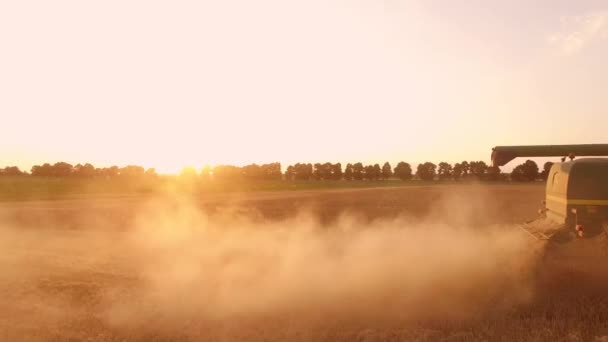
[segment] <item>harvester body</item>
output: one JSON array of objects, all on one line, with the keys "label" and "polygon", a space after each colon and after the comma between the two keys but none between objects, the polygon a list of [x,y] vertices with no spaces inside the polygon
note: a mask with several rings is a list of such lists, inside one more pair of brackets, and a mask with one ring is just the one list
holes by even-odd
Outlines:
[{"label": "harvester body", "polygon": [[579,229],[583,228],[586,235],[595,235],[601,232],[600,228],[604,222],[608,222],[608,159],[596,158],[587,158],[567,162],[554,164],[549,172],[546,186],[545,213],[548,219],[558,223],[562,223],[571,228]]}]

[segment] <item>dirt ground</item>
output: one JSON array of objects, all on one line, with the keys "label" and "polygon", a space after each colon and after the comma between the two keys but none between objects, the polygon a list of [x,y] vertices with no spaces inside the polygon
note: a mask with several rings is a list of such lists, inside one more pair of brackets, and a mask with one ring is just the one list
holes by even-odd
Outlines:
[{"label": "dirt ground", "polygon": [[550,257],[539,244],[526,239],[515,224],[534,218],[545,191],[540,185],[458,185],[371,189],[234,194],[189,198],[111,197],[55,201],[0,203],[0,341],[269,341],[286,340],[295,341],[506,340],[608,340],[608,273],[601,258],[577,260]]}]

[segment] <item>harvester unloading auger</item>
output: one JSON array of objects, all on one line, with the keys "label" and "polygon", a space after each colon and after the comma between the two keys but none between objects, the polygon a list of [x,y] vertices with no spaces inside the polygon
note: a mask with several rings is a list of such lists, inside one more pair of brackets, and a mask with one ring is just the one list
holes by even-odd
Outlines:
[{"label": "harvester unloading auger", "polygon": [[579,156],[592,157],[608,156],[608,144],[589,144],[585,145],[553,145],[531,146],[498,146],[493,148],[492,155],[492,162],[494,166],[502,166],[518,157],[561,157],[561,162],[554,163],[548,174],[545,197],[543,207],[539,211],[541,217],[522,225],[523,229],[537,239],[555,242],[564,242],[579,239],[590,240],[605,239],[608,235],[608,158],[588,158],[574,159]]}]

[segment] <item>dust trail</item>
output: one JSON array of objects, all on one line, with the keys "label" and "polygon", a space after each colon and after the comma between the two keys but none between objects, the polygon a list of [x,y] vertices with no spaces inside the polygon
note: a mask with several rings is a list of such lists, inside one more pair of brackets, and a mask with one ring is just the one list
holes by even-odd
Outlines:
[{"label": "dust trail", "polygon": [[434,222],[413,222],[406,218],[364,222],[347,213],[329,227],[320,225],[312,215],[303,213],[293,218],[278,222],[256,222],[232,215],[208,217],[185,201],[178,204],[154,203],[141,213],[129,238],[130,251],[142,275],[141,287],[129,301],[115,300],[107,312],[107,319],[115,326],[142,324],[155,319],[169,325],[190,320],[214,321],[263,316],[310,318],[327,317],[335,321],[360,319],[383,321],[466,318],[527,302],[532,294],[532,272],[537,258],[525,237],[515,230],[504,227],[456,227]]},{"label": "dust trail", "polygon": [[[14,227],[0,223],[0,247],[5,251],[0,257],[0,317],[0,336],[10,340],[23,336],[34,336],[32,340],[98,339],[151,340],[155,336],[191,339],[210,339],[213,332],[230,340],[239,339],[232,331],[284,331],[294,326],[304,327],[300,331],[312,331],[320,324],[348,325],[353,322],[364,322],[363,326],[424,321],[466,320],[512,308],[530,300],[535,282],[533,273],[538,259],[525,237],[511,227],[499,226],[472,227],[466,224],[467,204],[457,199],[453,205],[438,204],[438,210],[448,211],[436,219],[414,220],[405,216],[371,221],[346,213],[330,225],[320,224],[315,214],[306,211],[282,221],[266,220],[235,209],[209,215],[188,200],[170,199],[152,202],[137,207],[134,219],[116,221],[129,223],[129,227],[109,227],[115,218],[83,212],[79,221],[87,224],[80,230],[62,230],[60,226],[32,228]],[[451,217],[452,224],[442,223],[442,216]],[[340,327],[331,327],[330,331],[342,331]]]}]

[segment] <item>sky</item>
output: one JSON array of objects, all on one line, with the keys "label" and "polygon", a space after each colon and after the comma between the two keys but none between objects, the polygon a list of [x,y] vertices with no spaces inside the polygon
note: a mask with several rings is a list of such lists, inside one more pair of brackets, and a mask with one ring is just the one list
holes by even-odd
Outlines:
[{"label": "sky", "polygon": [[147,1],[24,0],[0,2],[0,166],[17,165],[26,170],[41,162],[90,162],[99,166],[136,164],[172,173],[186,166],[280,162],[398,162],[489,160],[494,145],[606,143],[605,130],[608,126],[608,1],[540,0],[536,1],[460,0],[305,0]]}]

